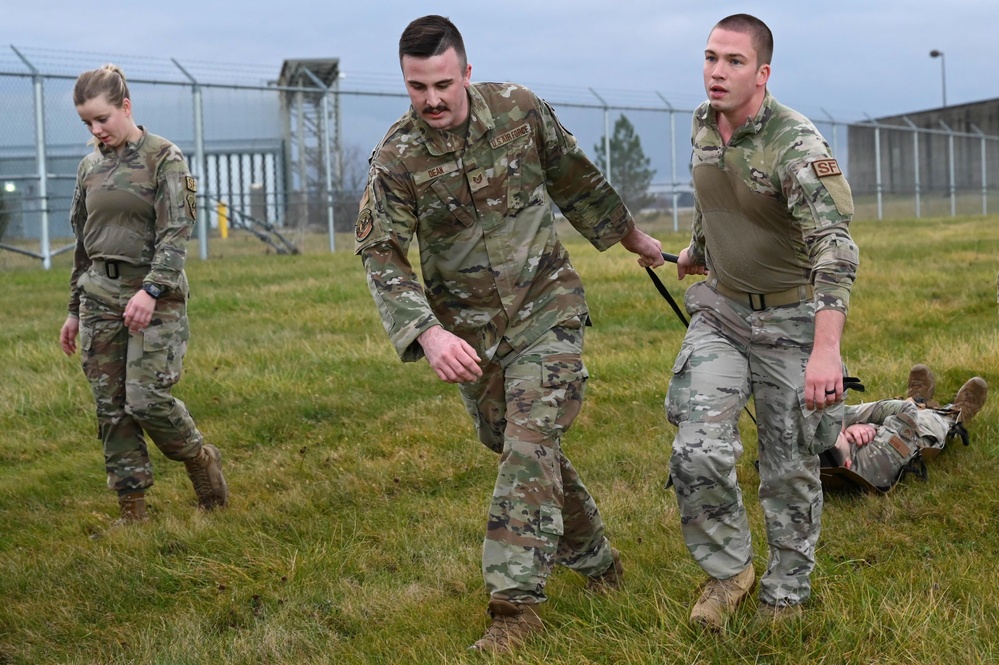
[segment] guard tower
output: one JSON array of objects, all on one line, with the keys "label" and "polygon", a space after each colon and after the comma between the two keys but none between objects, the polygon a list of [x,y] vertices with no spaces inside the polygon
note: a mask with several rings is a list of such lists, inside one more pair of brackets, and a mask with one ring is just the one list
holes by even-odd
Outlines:
[{"label": "guard tower", "polygon": [[340,108],[338,89],[340,75],[338,58],[322,59],[289,59],[284,61],[279,78],[285,161],[285,180],[288,196],[286,222],[298,228],[306,226],[328,227],[332,233],[334,202],[342,189],[342,154]]}]

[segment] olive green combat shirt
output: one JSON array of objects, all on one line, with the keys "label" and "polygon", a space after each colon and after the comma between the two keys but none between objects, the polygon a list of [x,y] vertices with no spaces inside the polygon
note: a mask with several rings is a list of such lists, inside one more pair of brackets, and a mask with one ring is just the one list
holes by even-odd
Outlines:
[{"label": "olive green combat shirt", "polygon": [[[362,256],[370,289],[394,347],[404,361],[416,361],[424,355],[416,337],[437,324],[468,342],[483,359],[492,359],[503,338],[515,349],[523,348],[553,326],[587,313],[582,283],[556,233],[553,201],[576,230],[601,252],[634,229],[633,219],[621,199],[557,120],[551,107],[524,87],[507,83],[475,83],[468,88],[470,116],[465,136],[433,129],[412,109],[393,125],[372,154],[368,183],[356,223],[356,252]],[[412,239],[418,239],[421,270],[425,286],[420,285],[407,256]]]},{"label": "olive green combat shirt", "polygon": [[851,289],[859,262],[859,251],[848,230],[854,209],[850,189],[823,137],[806,117],[777,102],[767,91],[759,113],[734,131],[726,146],[719,132],[715,114],[706,101],[693,114],[691,165],[695,188],[695,204],[690,255],[695,263],[706,264],[712,275],[728,288],[748,293],[769,294],[808,284],[814,285],[816,310],[831,309],[847,313]]},{"label": "olive green combat shirt", "polygon": [[79,278],[90,266],[93,260],[120,261],[140,268],[149,267],[143,282],[161,285],[165,294],[172,291],[186,296],[188,286],[184,270],[187,244],[195,221],[196,185],[180,149],[166,139],[149,133],[141,126],[142,136],[136,141],[126,143],[120,155],[102,143],[80,162],[70,215],[72,228],[77,239],[68,313],[78,317],[80,306]]}]

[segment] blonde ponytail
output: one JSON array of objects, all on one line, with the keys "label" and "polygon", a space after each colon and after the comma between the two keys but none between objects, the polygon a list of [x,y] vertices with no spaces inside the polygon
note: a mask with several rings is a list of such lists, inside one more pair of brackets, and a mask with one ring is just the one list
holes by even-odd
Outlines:
[{"label": "blonde ponytail", "polygon": [[117,108],[121,108],[125,99],[130,99],[130,95],[123,71],[116,65],[109,63],[100,68],[82,73],[77,79],[73,91],[73,99],[74,105],[79,106],[101,95],[105,95],[107,102]]}]

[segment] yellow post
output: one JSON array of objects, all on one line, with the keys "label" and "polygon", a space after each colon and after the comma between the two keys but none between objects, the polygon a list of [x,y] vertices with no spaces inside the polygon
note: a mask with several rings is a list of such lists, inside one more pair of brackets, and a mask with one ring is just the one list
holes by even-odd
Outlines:
[{"label": "yellow post", "polygon": [[217,206],[218,222],[219,230],[221,238],[225,239],[228,238],[228,208],[226,204],[220,201]]}]

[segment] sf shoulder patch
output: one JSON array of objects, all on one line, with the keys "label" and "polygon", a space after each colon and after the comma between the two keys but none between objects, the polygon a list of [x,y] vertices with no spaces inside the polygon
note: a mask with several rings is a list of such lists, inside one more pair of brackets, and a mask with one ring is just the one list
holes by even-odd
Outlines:
[{"label": "sf shoulder patch", "polygon": [[357,241],[360,242],[364,241],[370,234],[373,228],[373,220],[371,211],[366,209],[362,210],[356,221],[355,230],[355,236]]},{"label": "sf shoulder patch", "polygon": [[193,192],[197,191],[196,181],[193,176],[187,175],[189,176],[185,176],[185,186],[188,191]]},{"label": "sf shoulder patch", "polygon": [[842,176],[843,174],[836,160],[832,158],[816,160],[811,164],[817,178],[822,178],[834,176]]}]

